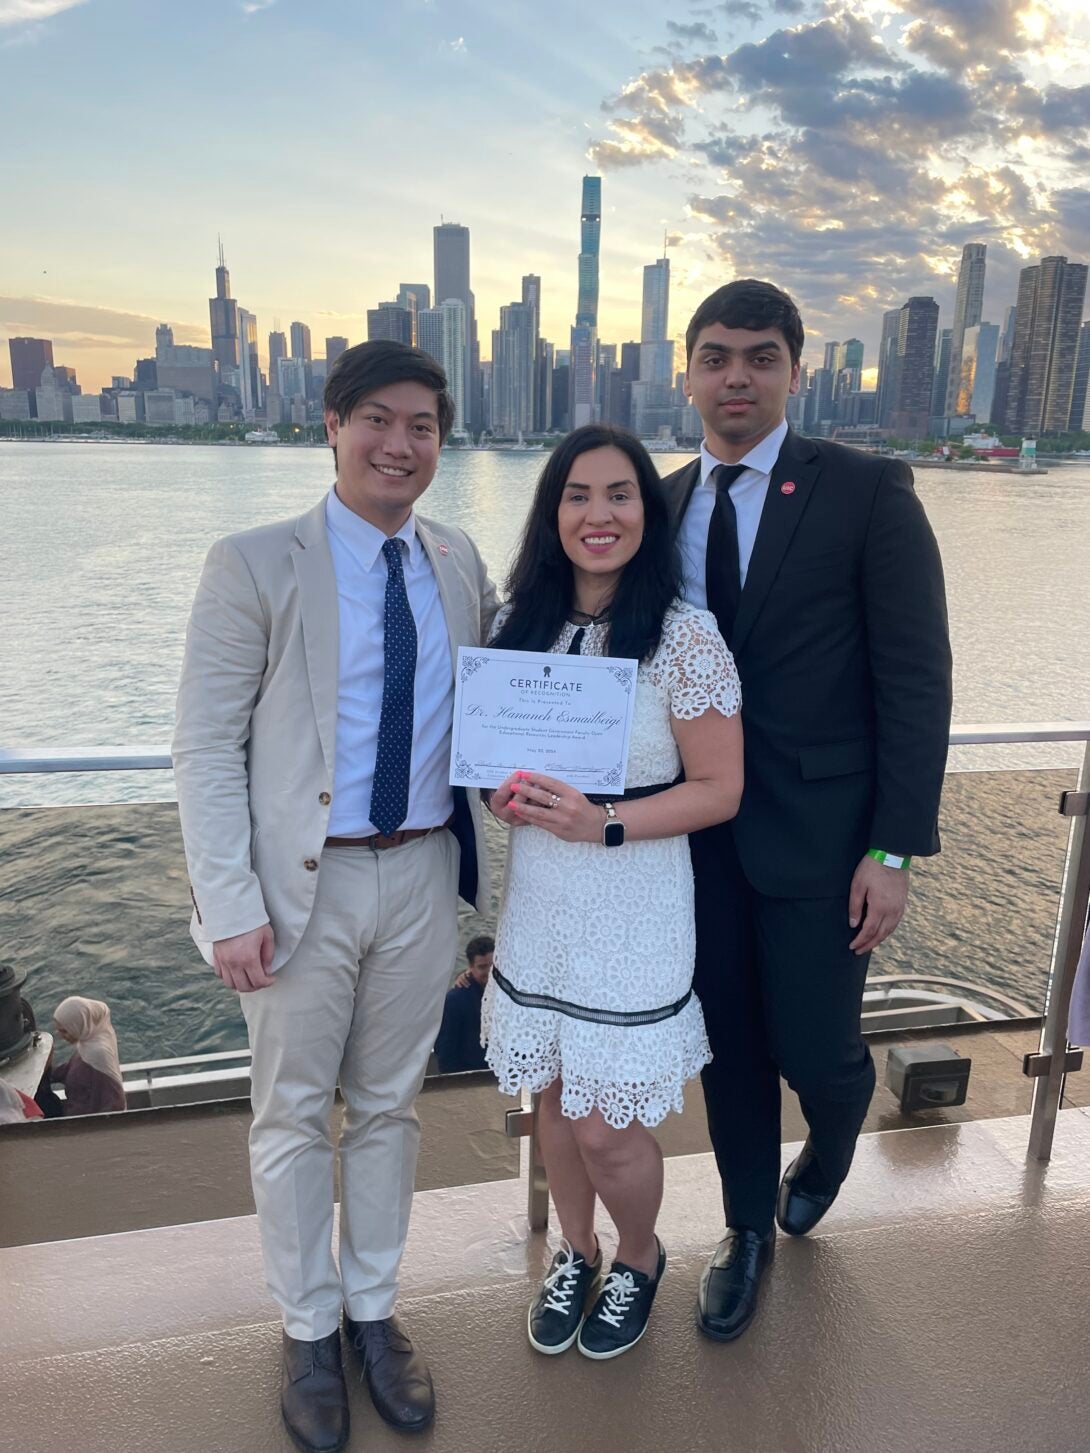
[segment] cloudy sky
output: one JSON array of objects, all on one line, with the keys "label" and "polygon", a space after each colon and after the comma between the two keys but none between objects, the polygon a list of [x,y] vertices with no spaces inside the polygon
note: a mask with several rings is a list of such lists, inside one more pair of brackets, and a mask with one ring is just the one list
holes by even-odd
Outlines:
[{"label": "cloudy sky", "polygon": [[[803,310],[811,359],[828,338],[862,337],[872,363],[882,311],[916,292],[935,295],[949,323],[958,258],[966,240],[989,244],[985,316],[997,321],[1014,297],[1018,268],[1052,251],[1090,260],[1090,49],[1081,0],[729,0],[668,5],[628,0],[274,0],[0,0],[0,90],[7,133],[0,155],[0,340],[21,332],[54,337],[56,360],[76,367],[84,387],[99,387],[152,349],[156,322],[171,321],[178,341],[206,343],[217,234],[222,234],[236,298],[258,316],[259,335],[299,317],[312,326],[317,352],[328,334],[365,337],[364,312],[405,282],[432,280],[431,227],[442,217],[470,226],[479,323],[485,357],[500,305],[518,296],[524,271],[543,275],[543,331],[563,345],[574,313],[580,177],[588,170],[603,175],[601,337],[612,342],[638,336],[642,268],[668,241],[674,277],[670,322],[679,333],[699,298],[732,275],[759,274],[792,291]],[[2,347],[0,385],[11,382]]]}]

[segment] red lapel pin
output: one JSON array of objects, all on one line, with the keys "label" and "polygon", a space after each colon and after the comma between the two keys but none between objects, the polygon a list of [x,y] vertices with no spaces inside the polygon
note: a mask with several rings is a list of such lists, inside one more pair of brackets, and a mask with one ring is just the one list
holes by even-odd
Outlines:
[{"label": "red lapel pin", "polygon": [[780,490],[783,495],[788,496],[794,493],[796,489],[795,483],[791,481],[788,481],[781,484]]},{"label": "red lapel pin", "polygon": [[440,555],[445,556],[449,555],[449,546],[444,542],[439,542],[437,547]]}]

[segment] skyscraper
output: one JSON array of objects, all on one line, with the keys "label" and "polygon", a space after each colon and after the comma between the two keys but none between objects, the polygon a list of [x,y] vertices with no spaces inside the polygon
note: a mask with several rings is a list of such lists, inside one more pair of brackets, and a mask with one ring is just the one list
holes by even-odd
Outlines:
[{"label": "skyscraper", "polygon": [[540,357],[541,276],[533,274],[523,275],[521,282],[521,303],[531,310],[533,342],[533,358],[531,388],[534,400],[531,410],[531,423],[529,427],[533,430],[541,430],[548,427],[541,414],[540,385]]},{"label": "skyscraper", "polygon": [[900,309],[893,309],[884,313],[879,353],[876,392],[876,422],[882,427],[888,426],[896,391],[897,369],[897,341],[900,324]]},{"label": "skyscraper", "polygon": [[946,401],[949,379],[952,328],[944,328],[938,331],[936,344],[935,367],[930,410],[932,418],[938,420],[946,416]]},{"label": "skyscraper", "polygon": [[442,313],[438,308],[418,309],[417,318],[417,347],[428,354],[437,362],[442,364]]},{"label": "skyscraper", "polygon": [[9,351],[14,389],[33,391],[40,385],[43,369],[54,365],[52,340],[23,337],[9,338]]},{"label": "skyscraper", "polygon": [[576,319],[570,338],[570,427],[575,428],[593,421],[596,407],[597,317],[599,290],[599,264],[601,217],[601,181],[599,177],[585,176],[583,180],[581,210],[581,248],[578,258],[578,293]]},{"label": "skyscraper", "polygon": [[337,358],[349,348],[348,338],[341,336],[326,337],[325,344],[326,378]]},{"label": "skyscraper", "polygon": [[216,295],[209,300],[212,351],[220,371],[238,368],[240,361],[240,342],[238,304],[231,296],[229,274],[225,264],[223,247],[220,241],[217,266],[215,271],[216,283]]},{"label": "skyscraper", "polygon": [[1040,264],[1021,270],[1004,427],[1011,433],[1063,432],[1068,428],[1071,412],[1080,329],[1087,282],[1087,265],[1069,263],[1065,256],[1043,258]]},{"label": "skyscraper", "polygon": [[534,427],[535,432],[544,432],[551,428],[552,420],[552,390],[555,355],[554,345],[549,341],[539,337],[535,357],[535,388]]},{"label": "skyscraper", "polygon": [[500,307],[500,328],[492,332],[492,377],[491,398],[492,430],[498,435],[512,437],[533,429],[535,336],[536,311],[532,303],[522,302]]},{"label": "skyscraper", "polygon": [[300,321],[293,321],[290,326],[291,350],[291,357],[308,363],[312,361],[311,329]]},{"label": "skyscraper", "polygon": [[256,317],[243,308],[239,308],[240,358],[240,399],[244,417],[251,417],[256,410],[262,407],[264,402],[261,385],[261,377],[258,358],[257,327]]},{"label": "skyscraper", "polygon": [[981,322],[985,275],[986,244],[970,243],[964,246],[959,272],[951,337],[949,371],[944,413],[951,418],[969,412],[969,399],[964,396],[961,384],[961,364],[965,330]]},{"label": "skyscraper", "polygon": [[447,376],[448,387],[454,406],[453,433],[465,433],[467,426],[467,360],[472,356],[467,347],[468,317],[466,306],[461,299],[446,299],[437,307],[441,317],[441,363]]},{"label": "skyscraper", "polygon": [[474,299],[470,284],[470,231],[466,226],[445,222],[433,228],[434,266],[434,304],[440,308],[447,300],[457,300],[463,304],[465,316],[465,357],[462,370],[463,406],[463,428],[474,385],[474,344],[476,337],[476,325]]},{"label": "skyscraper", "polygon": [[1069,422],[1069,429],[1074,432],[1084,431],[1090,428],[1090,360],[1090,320],[1082,323],[1079,334],[1079,340]]},{"label": "skyscraper", "polygon": [[935,344],[939,312],[938,303],[931,297],[916,296],[908,299],[899,311],[900,315],[896,349],[896,383],[889,423],[893,432],[907,438],[923,438],[929,433],[931,393],[933,384]]},{"label": "skyscraper", "polygon": [[[674,342],[669,336],[669,305],[670,265],[666,256],[644,267],[641,324],[640,366],[639,382],[672,386],[674,373]],[[655,400],[650,407],[665,407],[665,400]]]},{"label": "skyscraper", "polygon": [[668,336],[670,264],[666,255],[644,267],[643,274],[642,316],[641,321],[641,342],[665,340]]},{"label": "skyscraper", "polygon": [[601,221],[601,177],[584,176],[582,186],[581,223],[581,248],[578,261],[578,296],[576,324],[586,324],[596,329],[599,297],[599,264]]},{"label": "skyscraper", "polygon": [[166,323],[157,325],[156,332],[156,351],[163,347],[173,347],[175,342],[172,326]]},{"label": "skyscraper", "polygon": [[958,395],[958,415],[972,414],[979,423],[990,422],[995,388],[996,356],[999,339],[999,327],[993,323],[981,322],[965,330],[962,354],[962,374]]},{"label": "skyscraper", "polygon": [[431,304],[430,289],[429,285],[420,283],[400,283],[396,299],[397,305],[409,311],[412,321],[412,344],[417,347],[417,315],[419,311],[429,308]]},{"label": "skyscraper", "polygon": [[268,339],[268,387],[270,392],[275,393],[279,392],[278,360],[288,356],[286,335],[281,331],[277,330],[269,332]]},{"label": "skyscraper", "polygon": [[395,302],[385,302],[379,304],[377,308],[367,310],[367,333],[368,341],[381,340],[389,340],[411,345],[413,332],[413,322],[411,312]]},{"label": "skyscraper", "polygon": [[864,359],[864,346],[861,340],[854,338],[839,342],[834,358],[835,392],[837,398],[860,390]]}]

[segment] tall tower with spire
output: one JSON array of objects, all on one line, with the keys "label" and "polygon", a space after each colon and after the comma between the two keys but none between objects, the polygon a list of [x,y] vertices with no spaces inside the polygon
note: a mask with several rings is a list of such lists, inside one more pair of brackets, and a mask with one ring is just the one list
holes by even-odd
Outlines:
[{"label": "tall tower with spire", "polygon": [[218,265],[216,269],[216,296],[209,299],[212,350],[222,379],[226,369],[239,369],[241,359],[238,303],[231,297],[229,273],[225,263],[222,240],[218,239]]},{"label": "tall tower with spire", "polygon": [[569,409],[570,424],[574,428],[593,421],[596,416],[597,387],[596,382],[598,345],[597,324],[599,293],[599,264],[601,221],[601,177],[584,176],[582,188],[581,219],[581,248],[578,258],[578,292],[576,318],[570,336]]}]

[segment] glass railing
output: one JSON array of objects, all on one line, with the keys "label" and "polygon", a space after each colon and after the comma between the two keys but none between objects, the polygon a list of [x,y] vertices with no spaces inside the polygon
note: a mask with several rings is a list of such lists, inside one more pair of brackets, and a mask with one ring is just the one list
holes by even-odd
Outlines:
[{"label": "glass railing", "polygon": [[[863,1010],[867,1032],[1018,1020],[1042,1023],[1040,1047],[1034,1059],[1034,1148],[1046,1155],[1066,1069],[1066,1009],[1086,910],[1090,861],[1084,845],[1090,723],[954,728],[957,770],[948,773],[943,804],[943,853],[916,864],[909,911],[895,936],[873,956]],[[80,993],[112,1003],[131,1109],[248,1096],[249,1057],[238,999],[206,969],[188,938],[189,888],[175,803],[146,801],[17,807],[0,810],[0,898],[4,912],[6,961],[24,980],[20,990],[44,1020],[65,994]],[[48,774],[54,802],[58,773],[138,773],[170,771],[166,750],[73,752],[49,749],[0,752],[0,779]],[[1032,743],[1082,744],[1082,771],[1066,767],[997,767],[997,756]],[[457,972],[465,942],[490,924],[463,907],[451,972]],[[533,1131],[532,1106],[507,1113],[509,1137]],[[489,822],[489,847],[500,883],[505,833]],[[488,1084],[487,1076],[435,1076],[429,1086]],[[515,1146],[492,1148],[515,1169]],[[987,770],[973,770],[973,751],[982,757]],[[523,1159],[533,1164],[537,1147],[530,1144]],[[1067,817],[1056,810],[1064,793]]]}]

